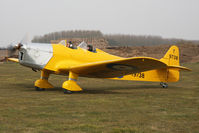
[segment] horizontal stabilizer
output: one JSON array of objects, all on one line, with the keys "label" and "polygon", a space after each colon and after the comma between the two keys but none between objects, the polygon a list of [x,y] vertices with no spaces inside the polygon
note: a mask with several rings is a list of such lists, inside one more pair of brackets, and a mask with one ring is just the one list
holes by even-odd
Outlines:
[{"label": "horizontal stabilizer", "polygon": [[171,65],[173,66],[167,66],[170,68],[178,69],[179,70],[192,71],[191,69],[181,66],[177,66]]},{"label": "horizontal stabilizer", "polygon": [[18,63],[19,61],[19,59],[17,58],[8,58],[9,61],[16,62]]}]

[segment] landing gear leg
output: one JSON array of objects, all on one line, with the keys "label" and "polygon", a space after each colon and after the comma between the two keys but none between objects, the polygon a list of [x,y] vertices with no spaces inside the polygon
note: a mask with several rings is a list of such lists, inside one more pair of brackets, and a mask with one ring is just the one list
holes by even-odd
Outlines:
[{"label": "landing gear leg", "polygon": [[46,89],[50,88],[54,88],[53,85],[51,85],[48,81],[49,75],[50,75],[48,71],[42,70],[41,73],[41,78],[39,80],[35,81],[35,87],[36,91],[44,91]]},{"label": "landing gear leg", "polygon": [[168,84],[163,82],[160,82],[160,84],[162,87],[163,88],[168,88]]},{"label": "landing gear leg", "polygon": [[78,76],[78,75],[70,71],[69,73],[69,77],[68,81],[65,81],[62,86],[63,90],[65,94],[70,94],[74,92],[77,92],[82,91],[82,87],[81,89],[80,86],[76,83]]}]

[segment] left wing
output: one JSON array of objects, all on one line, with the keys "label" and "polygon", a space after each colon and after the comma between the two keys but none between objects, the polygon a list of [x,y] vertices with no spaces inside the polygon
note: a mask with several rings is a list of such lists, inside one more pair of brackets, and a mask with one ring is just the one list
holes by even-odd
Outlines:
[{"label": "left wing", "polygon": [[8,58],[9,61],[16,62],[18,63],[19,61],[19,59],[17,58]]},{"label": "left wing", "polygon": [[58,71],[71,71],[79,75],[80,76],[90,77],[103,78],[110,78],[117,77],[129,74],[147,71],[150,70],[163,68],[167,68],[167,65],[164,63],[156,59],[148,57],[134,57],[130,58],[125,58],[113,60],[108,60],[96,62],[93,62],[80,65],[71,67],[66,70],[66,68],[58,68]]}]

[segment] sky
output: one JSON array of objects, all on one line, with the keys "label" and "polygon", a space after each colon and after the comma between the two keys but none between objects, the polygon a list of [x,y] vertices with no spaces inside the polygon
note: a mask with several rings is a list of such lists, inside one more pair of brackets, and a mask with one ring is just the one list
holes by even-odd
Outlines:
[{"label": "sky", "polygon": [[67,30],[99,30],[105,34],[122,34],[145,35],[156,35],[161,36],[164,38],[179,38],[191,40],[199,40],[199,0],[0,0],[0,46],[7,45],[13,42],[20,41],[27,33],[31,38],[36,35],[43,35],[51,32]]}]

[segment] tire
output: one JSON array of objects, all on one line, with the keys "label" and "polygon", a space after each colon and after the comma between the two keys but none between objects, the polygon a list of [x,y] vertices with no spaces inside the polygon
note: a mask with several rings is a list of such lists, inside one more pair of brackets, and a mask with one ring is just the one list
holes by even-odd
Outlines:
[{"label": "tire", "polygon": [[162,87],[163,88],[168,88],[168,84],[163,82],[160,82],[160,84]]},{"label": "tire", "polygon": [[35,90],[38,91],[45,91],[45,89],[44,88],[40,88],[35,86]]}]

